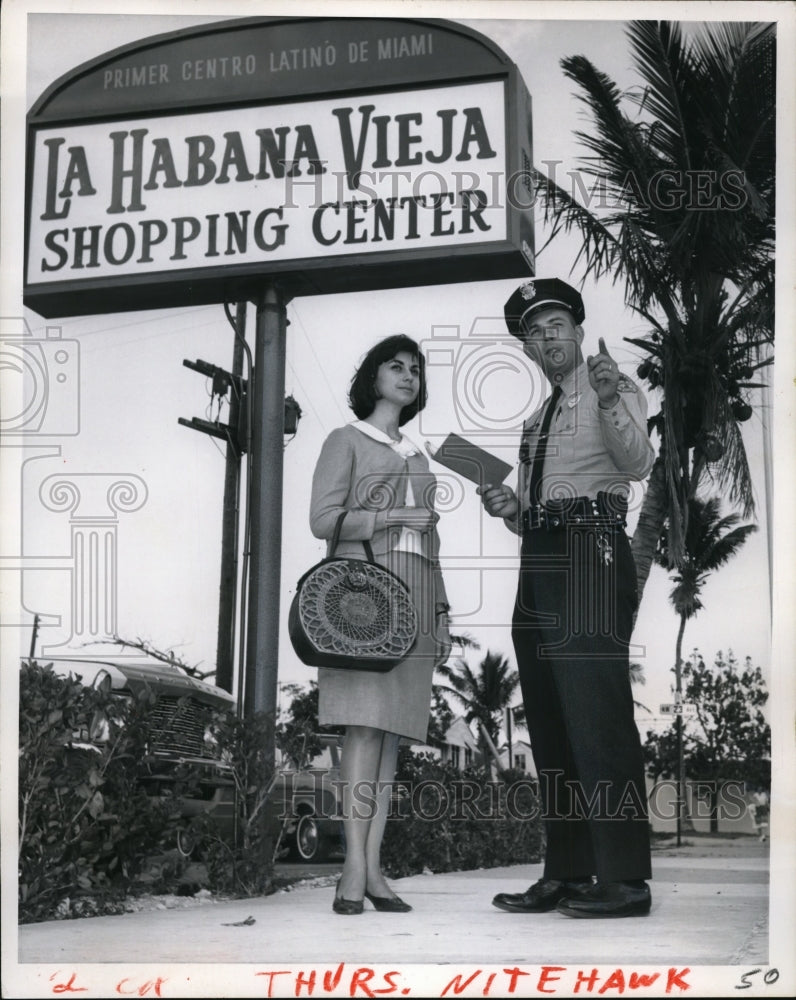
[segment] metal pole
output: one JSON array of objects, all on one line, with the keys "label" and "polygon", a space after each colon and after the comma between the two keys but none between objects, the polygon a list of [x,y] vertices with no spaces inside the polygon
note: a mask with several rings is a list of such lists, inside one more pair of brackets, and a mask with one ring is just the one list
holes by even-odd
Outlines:
[{"label": "metal pole", "polygon": [[676,717],[676,732],[678,763],[677,794],[677,812],[676,845],[680,848],[685,801],[685,776],[683,742],[682,678],[681,659],[678,658],[675,669],[676,675],[675,705]]},{"label": "metal pole", "polygon": [[[773,475],[772,416],[774,404],[773,395],[769,379],[763,383],[761,402],[762,436],[764,470],[768,566],[769,574],[769,609],[771,618],[773,618]],[[762,349],[765,357],[770,357],[772,349],[769,344]]]},{"label": "metal pole", "polygon": [[245,713],[247,717],[266,712],[275,721],[277,692],[280,591],[284,408],[286,339],[286,305],[280,289],[274,282],[269,282],[257,303],[254,371],[249,387],[252,398],[250,519],[251,523],[245,692]]},{"label": "metal pole", "polygon": [[[234,683],[235,626],[236,617],[238,562],[238,529],[241,465],[240,441],[236,440],[227,442],[222,523],[221,564],[217,642],[216,673],[215,681],[218,686],[231,693]],[[236,433],[240,423],[241,401],[239,388],[242,377],[247,303],[243,301],[237,304],[235,324],[236,328],[233,350],[232,374],[238,377],[230,388],[229,426]]]},{"label": "metal pole", "polygon": [[676,844],[679,848],[681,844],[682,821],[684,810],[684,779],[682,725],[682,715],[678,715],[676,725],[678,757],[678,776],[677,807],[677,823]]}]

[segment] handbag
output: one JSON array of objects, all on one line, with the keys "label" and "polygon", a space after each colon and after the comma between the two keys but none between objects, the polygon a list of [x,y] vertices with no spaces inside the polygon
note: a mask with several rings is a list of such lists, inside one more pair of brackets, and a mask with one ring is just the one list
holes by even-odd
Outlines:
[{"label": "handbag", "polygon": [[311,568],[299,579],[288,617],[288,630],[294,650],[302,662],[310,666],[386,672],[403,660],[415,645],[418,629],[418,616],[406,584],[395,574],[375,562],[369,541],[363,541],[367,560],[334,557],[346,510],[337,519],[331,543],[329,556]]}]

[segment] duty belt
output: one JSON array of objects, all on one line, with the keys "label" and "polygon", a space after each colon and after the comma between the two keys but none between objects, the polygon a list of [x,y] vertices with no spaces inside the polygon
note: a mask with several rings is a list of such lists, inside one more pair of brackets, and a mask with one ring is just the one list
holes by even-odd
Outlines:
[{"label": "duty belt", "polygon": [[621,528],[626,525],[627,499],[623,495],[600,491],[595,498],[579,497],[551,500],[544,504],[538,504],[522,512],[522,526],[523,532],[537,529],[560,530],[568,526],[598,527],[602,530],[609,528]]}]

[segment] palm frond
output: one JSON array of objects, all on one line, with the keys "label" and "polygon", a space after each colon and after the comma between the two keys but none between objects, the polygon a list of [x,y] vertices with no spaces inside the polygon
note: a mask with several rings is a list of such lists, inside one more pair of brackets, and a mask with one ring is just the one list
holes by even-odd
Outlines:
[{"label": "palm frond", "polygon": [[714,426],[721,442],[723,454],[717,462],[706,465],[704,470],[700,470],[695,487],[699,487],[699,480],[706,478],[712,481],[731,503],[739,507],[743,517],[753,516],[755,508],[754,491],[746,450],[740,428],[733,417],[726,394],[716,398],[716,409],[714,417]]},{"label": "palm frond", "polygon": [[647,83],[640,105],[656,121],[655,144],[663,160],[673,168],[685,171],[692,169],[690,137],[691,125],[690,105],[694,67],[689,51],[683,46],[682,33],[677,22],[631,21],[626,32],[630,40],[635,64],[641,76]]},{"label": "palm frond", "polygon": [[576,136],[583,145],[594,153],[599,164],[599,174],[607,183],[610,191],[617,191],[628,174],[632,174],[640,180],[646,179],[648,160],[645,144],[634,124],[628,118],[621,109],[621,93],[616,85],[607,75],[596,69],[585,56],[573,56],[562,60],[561,65],[565,75],[578,85],[581,91],[577,95],[589,108],[595,127],[588,132],[576,132]]},{"label": "palm frond", "polygon": [[585,239],[577,257],[585,259],[584,278],[591,274],[597,279],[613,271],[616,240],[610,230],[586,208],[579,203],[563,188],[534,167],[533,180],[543,211],[543,221],[550,226],[550,233],[546,241],[537,251],[539,255],[561,231],[568,233],[575,227]]}]

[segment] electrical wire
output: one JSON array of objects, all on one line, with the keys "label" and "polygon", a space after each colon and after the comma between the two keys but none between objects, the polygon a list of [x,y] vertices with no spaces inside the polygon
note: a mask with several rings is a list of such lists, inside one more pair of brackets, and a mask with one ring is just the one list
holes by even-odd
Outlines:
[{"label": "electrical wire", "polygon": [[[212,390],[212,379],[206,379],[206,389],[209,400],[208,404],[205,410],[205,417],[210,422],[220,423],[221,412],[223,403],[223,398],[219,394],[215,421],[213,421],[213,402],[216,395]],[[209,435],[212,444],[222,458],[226,461],[226,448],[230,446],[230,442],[224,447],[219,443],[218,439],[211,435]]]},{"label": "electrical wire", "polygon": [[[347,421],[348,417],[340,405],[339,393],[333,389],[327,378],[325,369],[317,355],[311,340],[305,328],[299,312],[294,307],[293,312],[295,318],[306,340],[310,350],[316,362],[317,370],[319,371],[325,382],[330,395],[334,401],[343,422]],[[324,422],[319,419],[320,426],[324,426]],[[318,417],[317,412],[313,409],[314,414]],[[306,398],[310,399],[309,394]]]},{"label": "electrical wire", "polygon": [[[101,333],[112,332],[146,324],[146,326],[158,321],[149,313],[144,318],[125,323],[118,323],[112,326],[98,329],[86,330],[79,333],[80,337],[86,337]],[[173,321],[185,316],[189,316],[206,310],[208,306],[198,306],[191,309],[180,310],[175,313],[173,310],[168,310],[168,317],[163,317],[164,320],[168,319],[170,333],[173,329]],[[61,328],[62,332],[71,333],[69,321],[65,321]],[[75,323],[84,323],[86,318],[82,317],[71,322]],[[156,335],[163,336],[161,331]],[[35,329],[40,330],[41,326]],[[37,330],[33,330],[34,335]]]}]

